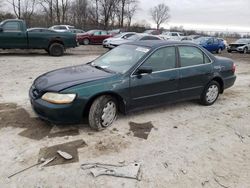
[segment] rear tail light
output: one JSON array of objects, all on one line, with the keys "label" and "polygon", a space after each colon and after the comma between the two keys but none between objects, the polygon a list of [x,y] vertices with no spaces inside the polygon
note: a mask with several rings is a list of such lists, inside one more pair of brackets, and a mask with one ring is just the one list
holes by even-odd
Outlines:
[{"label": "rear tail light", "polygon": [[236,66],[234,62],[232,68],[233,73],[235,73],[236,69]]}]

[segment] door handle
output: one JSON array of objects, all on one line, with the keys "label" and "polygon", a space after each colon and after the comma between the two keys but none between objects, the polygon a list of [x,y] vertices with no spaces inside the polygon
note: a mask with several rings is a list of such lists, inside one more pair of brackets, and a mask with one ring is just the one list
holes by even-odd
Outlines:
[{"label": "door handle", "polygon": [[169,79],[169,81],[175,81],[176,79],[177,78],[173,78]]}]

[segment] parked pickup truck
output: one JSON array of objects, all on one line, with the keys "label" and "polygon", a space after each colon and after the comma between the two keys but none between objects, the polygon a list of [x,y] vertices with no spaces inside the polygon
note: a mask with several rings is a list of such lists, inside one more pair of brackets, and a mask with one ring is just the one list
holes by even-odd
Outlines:
[{"label": "parked pickup truck", "polygon": [[40,32],[38,29],[36,32],[32,31],[27,31],[26,23],[22,20],[13,19],[9,19],[4,21],[0,23],[0,49],[43,49],[47,52],[52,56],[62,56],[67,48],[73,48],[77,46],[76,35],[70,32],[60,33],[52,30],[48,30],[45,32]]}]

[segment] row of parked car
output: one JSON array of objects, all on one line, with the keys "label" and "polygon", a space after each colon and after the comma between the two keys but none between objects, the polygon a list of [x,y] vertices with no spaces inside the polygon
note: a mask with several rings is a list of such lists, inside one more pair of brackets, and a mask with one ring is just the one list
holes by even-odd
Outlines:
[{"label": "row of parked car", "polygon": [[[165,40],[184,41],[188,41],[193,42],[200,45],[206,49],[211,52],[221,53],[225,48],[230,53],[234,51],[242,53],[247,53],[250,49],[250,39],[240,39],[231,44],[227,44],[227,41],[222,38],[213,37],[196,35],[192,35],[186,36],[180,32],[165,32],[161,33],[157,30],[147,30],[143,33],[129,32],[118,33],[121,31],[120,30],[114,31],[116,32],[101,30],[91,30],[87,32],[80,29],[75,29],[74,26],[66,25],[56,25],[49,28],[47,30],[58,32],[70,32],[75,33],[78,43],[83,45],[94,44],[102,44],[103,47],[111,49],[122,44],[133,41],[148,40]],[[29,31],[37,31],[37,29],[43,30],[41,28],[34,28]]]}]

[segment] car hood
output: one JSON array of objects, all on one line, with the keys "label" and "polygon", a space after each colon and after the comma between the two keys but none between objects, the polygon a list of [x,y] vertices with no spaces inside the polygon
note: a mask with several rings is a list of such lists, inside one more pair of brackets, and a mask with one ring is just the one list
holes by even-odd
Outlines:
[{"label": "car hood", "polygon": [[105,39],[105,40],[109,42],[113,42],[123,40],[125,39],[117,38],[111,38],[113,37]]},{"label": "car hood", "polygon": [[239,43],[235,42],[236,43],[230,43],[230,45],[235,45],[242,46],[248,44],[243,42]]},{"label": "car hood", "polygon": [[110,41],[112,45],[113,44],[118,45],[126,43],[131,42],[131,40],[123,39],[117,39],[119,40],[114,40]]},{"label": "car hood", "polygon": [[34,82],[33,86],[40,91],[51,91],[58,92],[67,88],[80,84],[100,79],[109,77],[113,75],[113,73],[106,72],[103,70],[98,69],[88,64],[84,65],[81,65],[63,68],[46,73],[38,77]]}]

